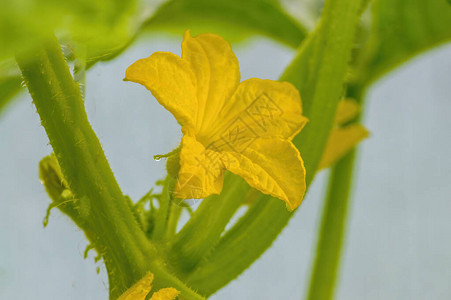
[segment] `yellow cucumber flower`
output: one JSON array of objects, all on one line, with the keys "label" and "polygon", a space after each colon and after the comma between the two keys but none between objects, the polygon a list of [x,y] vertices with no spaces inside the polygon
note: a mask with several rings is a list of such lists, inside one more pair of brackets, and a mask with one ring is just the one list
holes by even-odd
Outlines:
[{"label": "yellow cucumber flower", "polygon": [[186,30],[182,44],[182,57],[166,52],[157,52],[146,58],[138,60],[127,69],[125,79],[144,85],[166,109],[170,111],[181,125],[183,135],[180,152],[180,166],[174,193],[177,198],[186,199],[197,199],[220,193],[223,187],[224,173],[227,170],[244,178],[249,185],[265,193],[284,200],[291,211],[299,206],[305,192],[305,169],[300,154],[291,141],[308,121],[303,115],[300,95],[294,86],[289,83],[254,78],[241,82],[238,61],[229,43],[216,34],[203,34],[193,37]]},{"label": "yellow cucumber flower", "polygon": [[[147,295],[149,294],[152,288],[152,284],[154,277],[153,273],[149,273],[146,275],[131,287],[117,299],[119,300],[145,300]],[[180,293],[175,288],[169,287],[171,288],[163,288],[158,291],[153,293],[150,300],[174,300]]]},{"label": "yellow cucumber flower", "polygon": [[339,102],[335,119],[335,127],[332,129],[321,160],[318,169],[323,169],[332,165],[357,145],[359,142],[368,137],[369,133],[361,124],[355,123],[347,125],[345,124],[356,118],[359,112],[359,106],[355,100],[351,99],[345,99]]}]

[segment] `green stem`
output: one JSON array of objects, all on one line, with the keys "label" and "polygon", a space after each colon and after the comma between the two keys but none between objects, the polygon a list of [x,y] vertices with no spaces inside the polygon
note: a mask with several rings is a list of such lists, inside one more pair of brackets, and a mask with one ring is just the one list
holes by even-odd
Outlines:
[{"label": "green stem", "polygon": [[159,200],[159,207],[156,216],[155,221],[155,225],[154,229],[152,233],[152,240],[157,241],[161,241],[165,236],[168,224],[168,220],[170,215],[172,201],[170,193],[171,193],[173,182],[174,181],[169,175],[164,181],[164,183],[160,199]]},{"label": "green stem", "polygon": [[[310,120],[309,124],[294,141],[295,145],[300,149],[307,171],[307,185],[312,181],[330,132],[334,118],[336,107],[342,94],[345,75],[361,10],[365,0],[327,0],[325,6],[319,27],[301,48],[291,67],[287,71],[281,79],[292,82],[299,88],[306,108],[305,113]],[[272,243],[293,214],[287,211],[282,201],[262,195],[258,203],[222,238],[209,257],[193,272],[188,277],[191,285],[206,295],[210,295],[236,277],[263,253]]]},{"label": "green stem", "polygon": [[[337,273],[339,269],[340,256],[345,233],[346,221],[349,200],[352,187],[352,181],[355,161],[356,159],[356,150],[354,149],[338,161],[332,169],[329,181],[329,190],[325,202],[315,261],[311,276],[308,294],[308,299],[333,299]],[[360,121],[364,105],[365,88],[361,85],[355,84],[349,84],[347,90],[347,96],[357,100],[361,106],[361,110],[356,122]]]},{"label": "green stem", "polygon": [[[312,271],[308,295],[308,299],[333,299],[338,269],[339,271],[340,256],[345,233],[346,221],[349,200],[352,187],[352,181],[355,161],[356,159],[356,150],[354,149],[338,161],[332,169],[329,181],[329,190],[325,202],[315,261]],[[356,122],[360,120],[364,102],[365,89],[362,85],[354,84],[349,84],[347,91],[347,96],[357,100],[362,108]]]},{"label": "green stem", "polygon": [[165,240],[171,240],[174,236],[176,232],[177,228],[178,221],[179,221],[182,210],[182,206],[172,203],[170,210],[170,214],[169,216],[167,228],[165,236]]},{"label": "green stem", "polygon": [[42,124],[46,131],[65,179],[77,200],[77,209],[81,217],[85,220],[90,231],[85,232],[88,238],[102,256],[108,271],[110,287],[110,298],[115,299],[123,292],[150,271],[156,275],[158,286],[172,286],[178,289],[186,299],[202,299],[166,270],[161,262],[157,260],[155,247],[151,244],[139,226],[129,206],[116,181],[98,140],[88,121],[79,87],[73,80],[56,38],[52,37],[38,50],[16,58],[41,119]]},{"label": "green stem", "polygon": [[309,292],[307,299],[314,300],[320,299],[322,300],[333,299],[334,290],[339,263],[343,240],[345,232],[346,219],[348,208],[349,195],[351,188],[353,169],[355,157],[355,150],[353,150],[339,161],[333,168],[330,179],[329,189],[324,208],[314,267],[312,273]]},{"label": "green stem", "polygon": [[181,231],[176,235],[171,248],[173,258],[177,261],[175,264],[182,273],[186,273],[194,269],[197,265],[217,243],[223,231],[230,219],[236,211],[243,203],[243,198],[239,196],[245,194],[249,187],[244,180],[228,172],[225,176],[225,181],[224,185],[228,185],[231,180],[237,180],[234,185],[226,189],[219,195],[214,195],[204,199],[202,203]]}]

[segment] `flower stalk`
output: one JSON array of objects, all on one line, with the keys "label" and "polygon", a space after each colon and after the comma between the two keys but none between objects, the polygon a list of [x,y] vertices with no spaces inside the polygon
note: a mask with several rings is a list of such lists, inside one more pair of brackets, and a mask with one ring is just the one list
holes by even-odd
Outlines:
[{"label": "flower stalk", "polygon": [[[365,0],[328,0],[325,5],[320,23],[315,32],[301,47],[297,56],[281,79],[290,81],[301,91],[304,107],[304,113],[311,120],[304,130],[292,141],[300,150],[305,161],[307,186],[311,183],[319,163],[333,123],[338,102],[342,94],[346,70],[354,40],[356,29]],[[189,283],[208,296],[235,278],[262,254],[272,243],[280,232],[286,225],[292,214],[276,199],[263,195],[260,199],[229,232],[225,234],[207,260],[189,275]]]},{"label": "flower stalk", "polygon": [[333,167],[330,175],[329,188],[324,207],[322,221],[314,266],[313,267],[307,299],[311,300],[318,299],[333,299],[335,285],[337,280],[337,275],[339,268],[340,257],[345,233],[346,219],[348,210],[354,162],[355,160],[355,150],[352,150]]}]

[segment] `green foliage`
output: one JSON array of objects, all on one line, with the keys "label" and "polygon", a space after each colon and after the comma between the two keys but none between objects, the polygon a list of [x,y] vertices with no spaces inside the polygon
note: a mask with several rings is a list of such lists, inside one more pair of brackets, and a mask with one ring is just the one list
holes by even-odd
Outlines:
[{"label": "green foliage", "polygon": [[[298,73],[294,72],[283,75],[281,79],[296,82],[299,77],[312,82],[313,90],[309,97],[303,96],[303,102],[310,103],[310,109],[304,113],[310,120],[309,124],[294,141],[295,145],[300,148],[307,172],[307,186],[311,183],[334,119],[335,109],[342,92],[345,73],[354,40],[354,35],[360,14],[363,1],[353,0],[327,1],[319,27],[300,49],[300,50],[289,69],[298,69],[297,65],[309,64],[312,68],[308,69],[299,68]],[[189,283],[203,293],[210,295],[240,274],[269,247],[286,224],[292,215],[279,200],[263,195],[259,199],[230,231],[226,233],[212,252],[210,257],[189,276]],[[299,92],[304,93],[302,87]]]},{"label": "green foliage", "polygon": [[[146,2],[102,0],[92,1],[67,1],[45,0],[37,2],[33,0],[15,1],[2,0],[0,14],[0,44],[5,46],[0,48],[0,60],[14,55],[18,52],[32,51],[43,42],[50,32],[55,31],[59,38],[78,50],[82,49],[88,70],[98,61],[112,59],[125,50],[134,40],[140,32],[153,31],[165,31],[181,33],[189,27],[194,32],[217,32],[234,40],[245,38],[252,34],[262,34],[293,47],[297,47],[306,35],[305,29],[282,9],[277,1],[263,0],[253,0],[244,2],[237,0],[221,0],[217,1],[203,0],[174,0],[166,2],[146,20],[142,11],[152,11],[156,8]],[[22,88],[12,80],[4,85],[0,82],[0,107]]]},{"label": "green foliage", "polygon": [[[46,184],[46,188],[56,205],[60,204],[60,196],[68,186],[75,200],[74,203],[77,216],[69,215],[75,220],[81,219],[88,225],[82,228],[90,241],[104,261],[107,268],[110,285],[110,297],[115,300],[129,287],[144,276],[150,269],[157,277],[154,285],[159,288],[167,286],[175,286],[187,299],[202,299],[169,272],[156,254],[157,250],[140,228],[127,197],[122,194],[101,147],[100,143],[88,121],[79,87],[72,78],[56,38],[49,37],[40,49],[31,56],[17,56],[18,63],[54,151],[58,163],[52,158],[45,159],[41,164],[41,176]],[[58,180],[62,181],[59,185]]]},{"label": "green foliage", "polygon": [[362,50],[359,56],[362,61],[358,71],[356,81],[367,84],[379,77],[388,71],[419,53],[451,39],[451,5],[443,0],[375,0],[373,4],[372,14],[373,20],[371,35],[368,44]]},{"label": "green foliage", "polygon": [[20,72],[14,60],[11,59],[7,60],[0,61],[0,117],[5,109],[12,101],[14,97],[21,89],[21,84],[22,80],[20,74]]},{"label": "green foliage", "polygon": [[168,30],[176,32],[180,34],[189,27],[194,34],[205,32],[211,32],[218,33],[229,39],[236,40],[247,36],[250,34],[262,34],[293,47],[297,47],[306,35],[306,31],[304,27],[292,18],[282,9],[277,1],[265,0],[248,0],[244,1],[238,0],[173,0],[166,3],[159,8],[153,17],[146,22],[146,27],[152,30]]},{"label": "green foliage", "polygon": [[[180,32],[190,28],[194,33],[215,32],[235,40],[257,34],[266,36],[294,48],[299,47],[296,55],[280,79],[294,84],[302,94],[304,113],[311,121],[294,142],[301,152],[307,171],[307,185],[312,182],[332,127],[338,100],[348,92],[348,96],[367,87],[373,80],[414,55],[451,38],[451,5],[443,0],[374,0],[372,12],[372,29],[361,26],[363,46],[353,51],[359,20],[367,0],[327,0],[319,23],[314,31],[308,35],[304,27],[287,14],[276,0],[172,0],[164,3],[150,15],[143,14],[155,9],[144,2],[112,0],[84,0],[80,1],[32,0],[10,1],[2,0],[0,14],[0,60],[4,61],[15,55],[56,156],[45,157],[40,165],[40,176],[52,201],[51,207],[57,207],[69,216],[86,234],[92,245],[104,260],[109,274],[111,298],[115,298],[148,271],[155,273],[155,288],[174,286],[188,299],[203,299],[189,287],[204,295],[210,295],[235,278],[257,259],[273,242],[292,216],[281,201],[253,190],[241,179],[228,174],[222,194],[206,198],[180,232],[175,231],[182,208],[172,198],[174,178],[165,179],[162,193],[155,197],[151,192],[135,205],[120,190],[98,140],[87,119],[79,87],[70,74],[66,60],[80,59],[81,70],[75,77],[83,76],[83,72],[98,61],[111,59],[126,49],[141,32],[153,31]],[[354,155],[349,155],[335,167],[331,180],[309,295],[309,299],[328,299],[332,297],[344,229]],[[20,89],[21,78],[15,65],[5,63],[0,70],[0,112]],[[229,230],[225,232],[225,227],[234,214],[246,202],[249,206],[248,212]],[[55,32],[61,42],[74,48],[65,59],[51,32]],[[144,204],[158,198],[159,207],[146,210]],[[347,78],[352,51],[354,55],[352,79]],[[352,88],[346,91],[347,80]]]},{"label": "green foliage", "polygon": [[14,77],[9,77],[0,79],[0,116],[3,111],[16,94],[21,90],[21,78],[18,76],[12,76]]},{"label": "green foliage", "polygon": [[86,0],[79,1],[73,0],[60,1],[54,0],[30,0],[14,1],[2,0],[0,14],[0,59],[12,56],[17,52],[31,50],[31,51],[46,39],[49,33],[56,31],[61,38],[69,39],[75,43],[87,47],[90,57],[96,57],[124,45],[134,33],[137,20],[134,16],[136,8],[135,1],[105,0],[98,0],[94,1]]},{"label": "green foliage", "polygon": [[[78,218],[85,219],[91,231],[87,232],[89,238],[108,266],[110,282],[116,287],[110,291],[112,296],[117,296],[138,279],[146,273],[138,271],[139,265],[143,264],[144,258],[139,254],[141,246],[131,243],[124,248],[123,242],[114,238],[115,232],[122,232],[124,238],[130,242],[134,240],[133,233],[141,231],[134,230],[133,226],[138,227],[120,190],[104,155],[99,142],[88,122],[78,85],[74,83],[59,46],[53,39],[45,42],[44,47],[31,56],[18,56],[18,63],[54,151],[63,175],[76,199]],[[99,218],[97,214],[109,215],[109,218]],[[121,220],[114,220],[114,215],[122,215]],[[136,257],[141,257],[138,262]]]},{"label": "green foliage", "polygon": [[[368,42],[357,54],[357,65],[349,95],[356,98],[362,103],[362,92],[371,82],[418,53],[446,41],[451,38],[451,5],[439,0],[428,1],[414,0],[409,1],[401,0],[378,0],[373,2],[372,16],[373,20],[371,35]],[[317,248],[316,257],[307,298],[312,299],[333,299],[335,285],[346,222],[347,210],[352,179],[352,174],[355,155],[354,151],[337,163],[333,170],[330,178],[329,189],[322,218],[322,223]]]}]

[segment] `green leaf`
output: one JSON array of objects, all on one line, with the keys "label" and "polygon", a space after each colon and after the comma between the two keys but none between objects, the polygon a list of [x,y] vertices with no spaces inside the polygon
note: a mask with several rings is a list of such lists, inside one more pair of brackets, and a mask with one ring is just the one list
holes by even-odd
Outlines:
[{"label": "green leaf", "polygon": [[445,42],[451,40],[451,4],[444,0],[375,0],[373,6],[373,14],[372,35],[367,46],[362,49],[362,65],[358,67],[358,74],[360,82],[368,83],[377,78],[398,65],[406,61],[415,55],[421,52]]},{"label": "green leaf", "polygon": [[63,1],[53,0],[24,0],[18,1],[0,0],[0,46],[0,59],[13,56],[20,51],[32,51],[45,40],[49,32],[55,32],[59,37],[87,47],[88,57],[95,58],[113,52],[124,46],[134,34],[140,19],[136,17],[137,11],[135,1],[107,0],[97,0],[93,1],[87,0],[67,0]]},{"label": "green leaf", "polygon": [[20,76],[12,76],[14,77],[1,78],[0,81],[0,115],[1,115],[5,108],[11,103],[14,98],[14,97],[21,89],[21,81],[22,81]]},{"label": "green leaf", "polygon": [[[49,32],[55,31],[62,40],[84,49],[87,70],[98,62],[112,59],[124,51],[134,40],[141,30],[143,20],[140,16],[140,11],[134,1],[114,1],[110,0],[90,1],[67,1],[45,0],[37,2],[32,0],[22,1],[2,1],[0,13],[0,59],[14,55],[18,51],[32,51],[45,40]],[[173,0],[162,5],[144,25],[144,30],[158,30],[182,32],[189,27],[194,32],[217,32],[233,40],[245,38],[251,34],[262,34],[275,39],[292,47],[297,47],[306,35],[306,31],[299,23],[284,12],[276,0],[252,0],[243,2],[236,0],[227,1],[223,0],[214,1],[204,0]],[[6,82],[0,81],[0,110],[20,89],[20,81],[15,85],[16,78]],[[153,7],[140,5],[148,10]]]},{"label": "green leaf", "polygon": [[[347,67],[361,10],[366,0],[328,0],[325,6],[319,27],[301,48],[291,66],[282,77],[283,80],[291,81],[299,88],[303,101],[308,108],[305,112],[310,121],[304,130],[294,140],[295,145],[299,147],[307,170],[307,184],[309,185],[313,178],[333,123],[336,107],[343,92],[343,86]],[[272,243],[293,214],[288,211],[281,200],[262,195],[260,200],[256,202],[231,230],[225,234],[211,254],[188,278],[190,285],[206,295],[210,295],[236,277],[261,255]]]},{"label": "green leaf", "polygon": [[20,92],[22,80],[19,68],[13,59],[6,60],[0,61],[0,117],[6,109],[13,101],[15,96]]},{"label": "green leaf", "polygon": [[265,0],[248,0],[244,1],[238,0],[172,0],[162,5],[152,17],[148,20],[145,26],[151,30],[171,30],[179,34],[189,28],[193,33],[212,32],[217,33],[229,39],[235,40],[246,36],[250,34],[260,34],[265,35],[293,47],[297,47],[306,35],[306,30],[295,20],[282,10],[277,1]]}]

